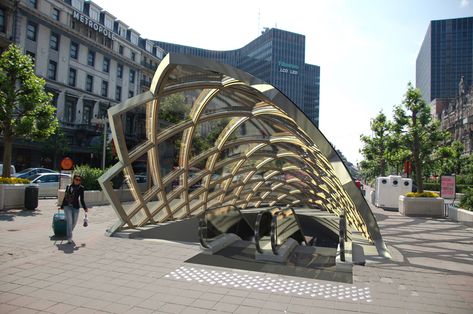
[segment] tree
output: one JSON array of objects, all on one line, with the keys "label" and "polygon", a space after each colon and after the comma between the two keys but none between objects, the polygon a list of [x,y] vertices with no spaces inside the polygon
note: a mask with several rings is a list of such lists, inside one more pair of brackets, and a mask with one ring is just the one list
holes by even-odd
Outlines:
[{"label": "tree", "polygon": [[0,133],[3,138],[4,145],[3,164],[4,164],[2,177],[9,177],[12,153],[12,144],[14,139],[21,138],[28,140],[39,140],[47,138],[57,130],[58,123],[55,113],[55,107],[50,104],[52,95],[44,91],[45,80],[35,75],[33,64],[30,57],[22,54],[20,48],[12,44],[8,48],[0,57]]},{"label": "tree", "polygon": [[396,106],[394,110],[394,131],[404,147],[410,151],[410,156],[412,159],[415,175],[415,179],[418,188],[418,192],[423,192],[423,169],[428,161],[429,162],[432,154],[441,141],[446,139],[447,133],[440,130],[440,125],[438,120],[434,120],[430,112],[430,108],[427,103],[423,100],[420,90],[415,88],[409,82],[408,88],[403,100],[402,105]]},{"label": "tree", "polygon": [[435,161],[435,170],[439,175],[450,174],[460,174],[462,169],[462,164],[464,161],[462,154],[464,150],[464,147],[462,143],[458,141],[453,141],[450,146],[441,146],[436,150],[434,154]]},{"label": "tree", "polygon": [[370,127],[372,131],[372,136],[361,135],[360,138],[363,143],[363,147],[360,151],[365,159],[360,164],[363,169],[363,173],[369,177],[367,178],[379,176],[377,175],[385,176],[387,171],[389,152],[389,147],[392,146],[392,139],[390,134],[391,124],[387,119],[385,114],[381,111],[374,119],[371,120]]}]

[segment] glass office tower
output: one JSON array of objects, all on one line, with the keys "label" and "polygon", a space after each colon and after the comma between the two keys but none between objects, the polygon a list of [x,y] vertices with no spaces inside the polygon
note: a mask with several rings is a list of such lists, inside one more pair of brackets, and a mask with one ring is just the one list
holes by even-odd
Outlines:
[{"label": "glass office tower", "polygon": [[416,86],[420,89],[425,100],[429,102],[437,98],[452,98],[458,95],[458,85],[463,75],[465,88],[469,88],[473,83],[473,17],[431,21],[420,50],[416,62]]},{"label": "glass office tower", "polygon": [[212,59],[241,69],[275,86],[293,101],[309,118],[317,127],[319,123],[320,66],[305,64],[305,36],[287,31],[272,28],[266,30],[257,38],[242,48],[230,51],[215,51],[156,41],[155,43],[167,52],[184,53]]}]

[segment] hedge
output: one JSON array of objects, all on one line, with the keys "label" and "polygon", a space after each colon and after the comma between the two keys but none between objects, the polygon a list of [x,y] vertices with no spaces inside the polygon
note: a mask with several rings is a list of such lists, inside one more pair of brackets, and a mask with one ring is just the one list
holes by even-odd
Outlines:
[{"label": "hedge", "polygon": [[[439,191],[440,191],[440,184],[438,183],[424,183],[424,190]],[[465,193],[466,190],[473,188],[473,186],[471,185],[465,185],[457,184],[456,187],[456,193]]]}]

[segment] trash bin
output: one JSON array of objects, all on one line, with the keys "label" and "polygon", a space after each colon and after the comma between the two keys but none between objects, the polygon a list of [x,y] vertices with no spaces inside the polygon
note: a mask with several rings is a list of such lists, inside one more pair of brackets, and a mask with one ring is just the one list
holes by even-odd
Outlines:
[{"label": "trash bin", "polygon": [[25,198],[24,205],[25,209],[31,210],[35,210],[38,206],[38,187],[33,185],[32,185],[25,187]]}]

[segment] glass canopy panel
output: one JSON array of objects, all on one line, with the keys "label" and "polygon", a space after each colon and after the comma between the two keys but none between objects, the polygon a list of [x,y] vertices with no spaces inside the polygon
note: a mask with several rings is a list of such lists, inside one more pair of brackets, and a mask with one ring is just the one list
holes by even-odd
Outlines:
[{"label": "glass canopy panel", "polygon": [[146,124],[148,120],[146,115],[148,108],[148,104],[141,104],[131,109],[121,113],[122,130],[124,135],[126,146],[129,154],[133,154],[143,143],[147,141],[147,128]]},{"label": "glass canopy panel", "polygon": [[232,134],[240,138],[248,137],[255,138],[259,138],[263,139],[268,138],[270,133],[268,132],[268,128],[266,127],[256,119],[249,119],[244,122],[240,125],[238,127]]},{"label": "glass canopy panel", "polygon": [[168,75],[166,80],[163,85],[165,91],[173,87],[176,87],[183,84],[198,84],[221,83],[224,78],[223,74],[217,72],[205,70],[201,68],[193,66],[185,65],[176,65],[171,71]]},{"label": "glass canopy panel", "polygon": [[[215,143],[218,138],[227,125],[231,122],[231,118],[218,118],[210,120],[201,122],[197,124],[192,140],[192,146],[191,150],[190,159],[215,146]],[[236,139],[236,136],[229,136],[228,140]]]},{"label": "glass canopy panel", "polygon": [[159,129],[162,130],[172,127],[176,124],[184,122],[190,120],[190,114],[195,101],[199,95],[202,91],[202,89],[191,89],[189,90],[181,91],[166,95],[158,98],[158,106],[158,113]]},{"label": "glass canopy panel", "polygon": [[207,104],[202,114],[205,116],[206,115],[223,112],[240,111],[244,111],[251,112],[255,102],[253,99],[249,98],[244,95],[240,95],[236,94],[232,91],[227,89],[223,89],[216,94]]}]

